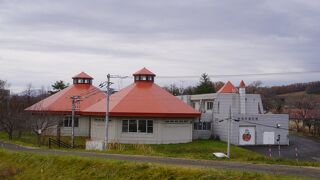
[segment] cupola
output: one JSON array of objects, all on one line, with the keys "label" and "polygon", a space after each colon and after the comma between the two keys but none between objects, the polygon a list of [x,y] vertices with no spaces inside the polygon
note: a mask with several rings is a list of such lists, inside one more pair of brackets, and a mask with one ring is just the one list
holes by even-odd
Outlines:
[{"label": "cupola", "polygon": [[142,69],[133,74],[134,78],[134,81],[137,82],[149,82],[153,83],[154,82],[154,78],[156,75],[147,69],[145,68]]},{"label": "cupola", "polygon": [[72,76],[73,82],[73,84],[86,84],[91,85],[92,83],[93,78],[84,72],[81,72],[81,73],[73,77]]}]

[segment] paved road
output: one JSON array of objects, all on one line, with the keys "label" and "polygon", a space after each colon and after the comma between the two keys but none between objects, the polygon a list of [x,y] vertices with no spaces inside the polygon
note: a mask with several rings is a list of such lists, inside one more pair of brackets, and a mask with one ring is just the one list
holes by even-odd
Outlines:
[{"label": "paved road", "polygon": [[[289,138],[290,142],[290,146],[281,146],[280,151],[280,156],[284,158],[292,159],[296,159],[296,152],[295,148],[297,148],[298,158],[298,160],[315,161],[320,162],[320,141],[315,140],[305,137],[294,135],[290,135]],[[244,146],[244,148],[269,156],[269,148],[271,148],[271,153],[272,157],[279,157],[278,152],[278,146],[270,146],[272,147],[264,146]]]},{"label": "paved road", "polygon": [[310,167],[299,167],[280,165],[275,165],[255,164],[235,162],[212,161],[208,160],[196,160],[177,158],[155,157],[144,156],[132,155],[108,154],[87,152],[71,152],[56,150],[50,150],[24,147],[2,142],[0,140],[0,148],[4,148],[13,151],[28,152],[40,154],[49,154],[71,156],[92,157],[99,158],[103,158],[121,160],[140,162],[147,162],[165,164],[176,165],[191,166],[211,168],[240,170],[240,171],[263,172],[277,174],[289,175],[296,176],[300,176],[316,178],[320,178],[320,168]]}]

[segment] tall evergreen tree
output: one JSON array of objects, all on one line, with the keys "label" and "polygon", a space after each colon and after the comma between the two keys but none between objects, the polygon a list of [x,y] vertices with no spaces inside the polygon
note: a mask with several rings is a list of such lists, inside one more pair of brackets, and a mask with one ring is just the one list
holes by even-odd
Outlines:
[{"label": "tall evergreen tree", "polygon": [[209,76],[207,75],[209,74],[203,73],[201,76],[199,84],[195,89],[195,93],[198,94],[214,93],[216,92],[215,90],[214,83],[211,81]]},{"label": "tall evergreen tree", "polygon": [[51,85],[53,90],[48,92],[51,94],[54,94],[60,91],[61,90],[62,90],[68,87],[69,85],[70,84],[65,84],[65,82],[61,80],[60,81],[56,81],[53,85]]}]

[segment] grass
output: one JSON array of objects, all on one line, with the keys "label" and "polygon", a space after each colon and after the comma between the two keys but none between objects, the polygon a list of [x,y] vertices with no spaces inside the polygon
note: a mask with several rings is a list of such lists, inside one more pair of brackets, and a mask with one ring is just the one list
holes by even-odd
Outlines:
[{"label": "grass", "polygon": [[[109,144],[109,151],[95,151],[93,152],[105,153],[122,154],[135,155],[156,156],[165,157],[186,158],[191,159],[214,160],[237,161],[244,162],[257,163],[278,164],[300,166],[309,166],[320,167],[320,162],[298,161],[298,162],[294,160],[274,158],[270,158],[260,154],[237,146],[231,145],[231,159],[219,159],[215,158],[212,154],[214,152],[222,152],[226,153],[227,148],[227,144],[221,141],[207,140],[198,140],[190,143],[176,144],[147,145],[145,144],[123,144],[113,143]],[[22,145],[30,145],[35,146],[37,145],[36,136],[28,133],[19,138],[15,138],[13,141],[14,143]],[[75,142],[78,148],[70,150],[69,148],[64,150],[71,151],[84,151],[83,148],[78,147],[84,147],[85,141],[85,137],[77,137]],[[0,133],[0,139],[8,140],[4,133]],[[66,142],[70,142],[70,137],[60,137]],[[42,147],[47,148],[47,145]],[[48,137],[44,138],[47,139]]]},{"label": "grass", "polygon": [[242,171],[228,170],[222,170],[203,168],[176,166],[171,165],[167,166],[150,163],[138,163],[123,161],[93,158],[65,156],[47,155],[39,155],[27,153],[15,153],[0,149],[0,179],[272,179],[306,179],[303,178],[269,174],[263,173],[255,173]]},{"label": "grass", "polygon": [[225,142],[210,140],[197,140],[190,143],[176,144],[166,144],[156,145],[134,144],[110,144],[107,153],[139,155],[157,156],[166,157],[185,158],[194,159],[213,160],[236,161],[254,163],[279,164],[286,165],[303,166],[307,166],[320,167],[320,162],[298,161],[280,158],[271,158],[249,150],[236,146],[232,145],[230,150],[231,154],[230,160],[225,158],[221,159],[216,158],[211,154],[214,152],[222,152],[226,153],[227,148],[227,144]]},{"label": "grass", "polygon": [[[24,132],[19,138],[17,135],[13,136],[13,138],[10,142],[13,143],[24,146],[39,147],[38,142],[37,136],[33,133],[28,132]],[[83,149],[85,148],[85,145],[86,137],[75,137],[75,142],[76,148]],[[56,139],[56,137],[46,136],[42,136],[41,140],[42,142],[41,148],[47,148],[48,146],[48,140],[49,138],[53,138]],[[9,142],[9,140],[8,135],[5,133],[0,131],[0,139],[5,141],[8,142]],[[61,136],[61,139],[62,141],[68,143],[66,144],[70,144],[71,140],[71,137],[69,136]]]}]

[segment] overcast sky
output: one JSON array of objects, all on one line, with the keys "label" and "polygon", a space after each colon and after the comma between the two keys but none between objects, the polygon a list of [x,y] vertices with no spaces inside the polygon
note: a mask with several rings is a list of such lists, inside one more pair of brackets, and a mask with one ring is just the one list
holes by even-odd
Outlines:
[{"label": "overcast sky", "polygon": [[[272,0],[268,1],[258,0],[163,0],[159,1],[141,0],[116,0],[112,1],[102,0],[0,0],[0,78],[10,82],[12,91],[17,92],[25,88],[27,83],[32,83],[35,88],[47,87],[55,81],[60,79],[71,83],[71,77],[79,72],[84,71],[93,76],[97,85],[104,80],[107,73],[122,75],[130,75],[143,67],[147,67],[159,76],[198,76],[205,72],[211,75],[229,74],[264,73],[296,71],[311,71],[320,69],[320,1],[294,0]],[[212,80],[231,80],[237,85],[240,78],[249,83],[259,79],[263,81],[265,85],[269,85],[318,80],[319,74],[283,76],[222,78]],[[158,84],[162,85],[174,83],[185,86],[198,81],[198,79],[157,79]],[[133,79],[123,80],[122,86],[128,84]],[[116,83],[115,88],[120,86]]]}]

